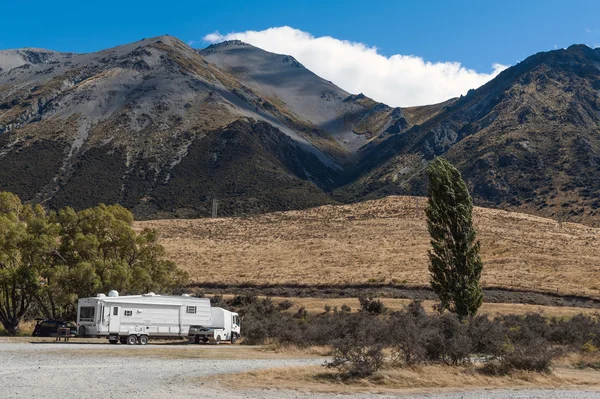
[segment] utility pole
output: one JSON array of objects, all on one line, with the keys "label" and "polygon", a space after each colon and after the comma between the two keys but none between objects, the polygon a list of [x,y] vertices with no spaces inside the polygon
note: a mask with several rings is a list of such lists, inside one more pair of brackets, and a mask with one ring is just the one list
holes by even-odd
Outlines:
[{"label": "utility pole", "polygon": [[212,218],[217,218],[218,204],[218,200],[213,198],[212,205]]},{"label": "utility pole", "polygon": [[417,197],[415,196],[415,216],[418,220],[419,216],[419,197]]}]

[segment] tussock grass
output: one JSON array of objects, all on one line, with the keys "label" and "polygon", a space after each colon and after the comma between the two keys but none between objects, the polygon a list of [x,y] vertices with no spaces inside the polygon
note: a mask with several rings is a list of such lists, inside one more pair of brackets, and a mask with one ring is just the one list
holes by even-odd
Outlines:
[{"label": "tussock grass", "polygon": [[[332,285],[373,283],[412,286],[428,285],[427,256],[429,241],[424,212],[427,199],[397,196],[349,205],[329,205],[306,210],[271,213],[253,217],[191,220],[161,220],[137,222],[136,228],[150,227],[158,229],[169,256],[197,282],[239,284],[328,284]],[[476,207],[474,211],[474,221],[482,247],[484,266],[482,281],[484,287],[494,287],[600,298],[600,229],[572,223],[559,223],[553,220],[520,213]]]},{"label": "tussock grass", "polygon": [[343,379],[334,371],[317,366],[312,366],[277,368],[253,371],[220,377],[220,384],[238,389],[259,388],[288,389],[307,391],[346,393],[354,393],[362,391],[375,392],[414,391],[449,389],[508,388],[569,388],[582,387],[595,389],[599,387],[598,372],[583,370],[575,370],[570,367],[557,367],[550,373],[518,372],[504,376],[490,376],[480,373],[477,365],[459,366],[427,365],[429,366],[398,368],[386,367],[370,377],[356,380]]}]

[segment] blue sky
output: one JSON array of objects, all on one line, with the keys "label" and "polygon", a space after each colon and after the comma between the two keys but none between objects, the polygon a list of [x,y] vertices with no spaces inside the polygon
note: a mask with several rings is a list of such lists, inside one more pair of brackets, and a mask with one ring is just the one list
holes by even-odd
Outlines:
[{"label": "blue sky", "polygon": [[231,0],[226,2],[204,1],[111,1],[97,2],[32,0],[25,2],[5,0],[1,6],[3,17],[0,26],[0,48],[38,47],[64,51],[88,52],[167,33],[199,47],[204,47],[203,36],[216,31],[222,34],[252,30],[261,31],[271,27],[289,26],[317,37],[326,36],[377,47],[379,54],[389,56],[396,54],[417,56],[428,62],[459,62],[462,66],[483,73],[492,73],[494,63],[512,65],[535,52],[582,43],[592,46],[600,45],[600,0],[542,1],[470,1],[464,0],[442,1],[423,0],[419,1],[284,1],[245,1]]},{"label": "blue sky", "polygon": [[580,43],[600,45],[600,1],[551,1],[433,1],[429,0],[411,1],[245,1],[230,0],[226,2],[204,1],[107,1],[99,2],[30,0],[26,2],[4,1],[0,29],[0,49],[24,47],[40,47],[66,51],[87,52],[166,33],[176,36],[187,42],[193,39],[200,47],[203,35],[217,30],[223,33],[235,31],[257,30],[286,25],[320,36],[325,35],[378,47],[383,54],[397,53],[418,55],[429,61],[457,61],[470,68],[490,71],[492,63],[512,64],[535,52]]}]

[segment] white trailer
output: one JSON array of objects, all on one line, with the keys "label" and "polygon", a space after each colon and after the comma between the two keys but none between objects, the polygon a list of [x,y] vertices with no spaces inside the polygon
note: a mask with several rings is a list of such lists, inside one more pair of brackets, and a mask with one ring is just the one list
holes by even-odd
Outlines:
[{"label": "white trailer", "polygon": [[79,337],[107,337],[110,343],[134,344],[138,343],[144,345],[152,338],[187,337],[190,325],[202,325],[209,326],[213,324],[213,316],[209,298],[193,298],[188,295],[176,296],[165,296],[152,293],[141,295],[121,296],[115,291],[111,291],[108,296],[99,293],[97,297],[79,299],[77,317],[78,333]]},{"label": "white trailer", "polygon": [[240,318],[238,314],[221,308],[211,307],[212,319],[212,324],[206,324],[190,325],[188,338],[191,343],[212,343],[219,344],[223,341],[230,341],[233,345],[240,336]]}]

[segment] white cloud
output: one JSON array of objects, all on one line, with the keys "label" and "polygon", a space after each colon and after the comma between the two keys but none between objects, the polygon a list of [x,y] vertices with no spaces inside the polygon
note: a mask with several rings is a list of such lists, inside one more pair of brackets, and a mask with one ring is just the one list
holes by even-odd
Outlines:
[{"label": "white cloud", "polygon": [[394,106],[407,106],[432,104],[465,94],[469,89],[479,87],[508,67],[500,64],[493,64],[493,72],[488,74],[466,68],[457,62],[443,62],[433,63],[416,56],[398,54],[387,57],[379,53],[377,48],[360,43],[346,41],[327,36],[315,37],[308,33],[287,26],[270,28],[262,31],[251,31],[223,34],[217,31],[203,37],[206,42],[213,43],[229,40],[238,39],[271,52],[292,55],[306,67],[323,78],[331,81],[351,93],[362,93],[378,101]]}]

